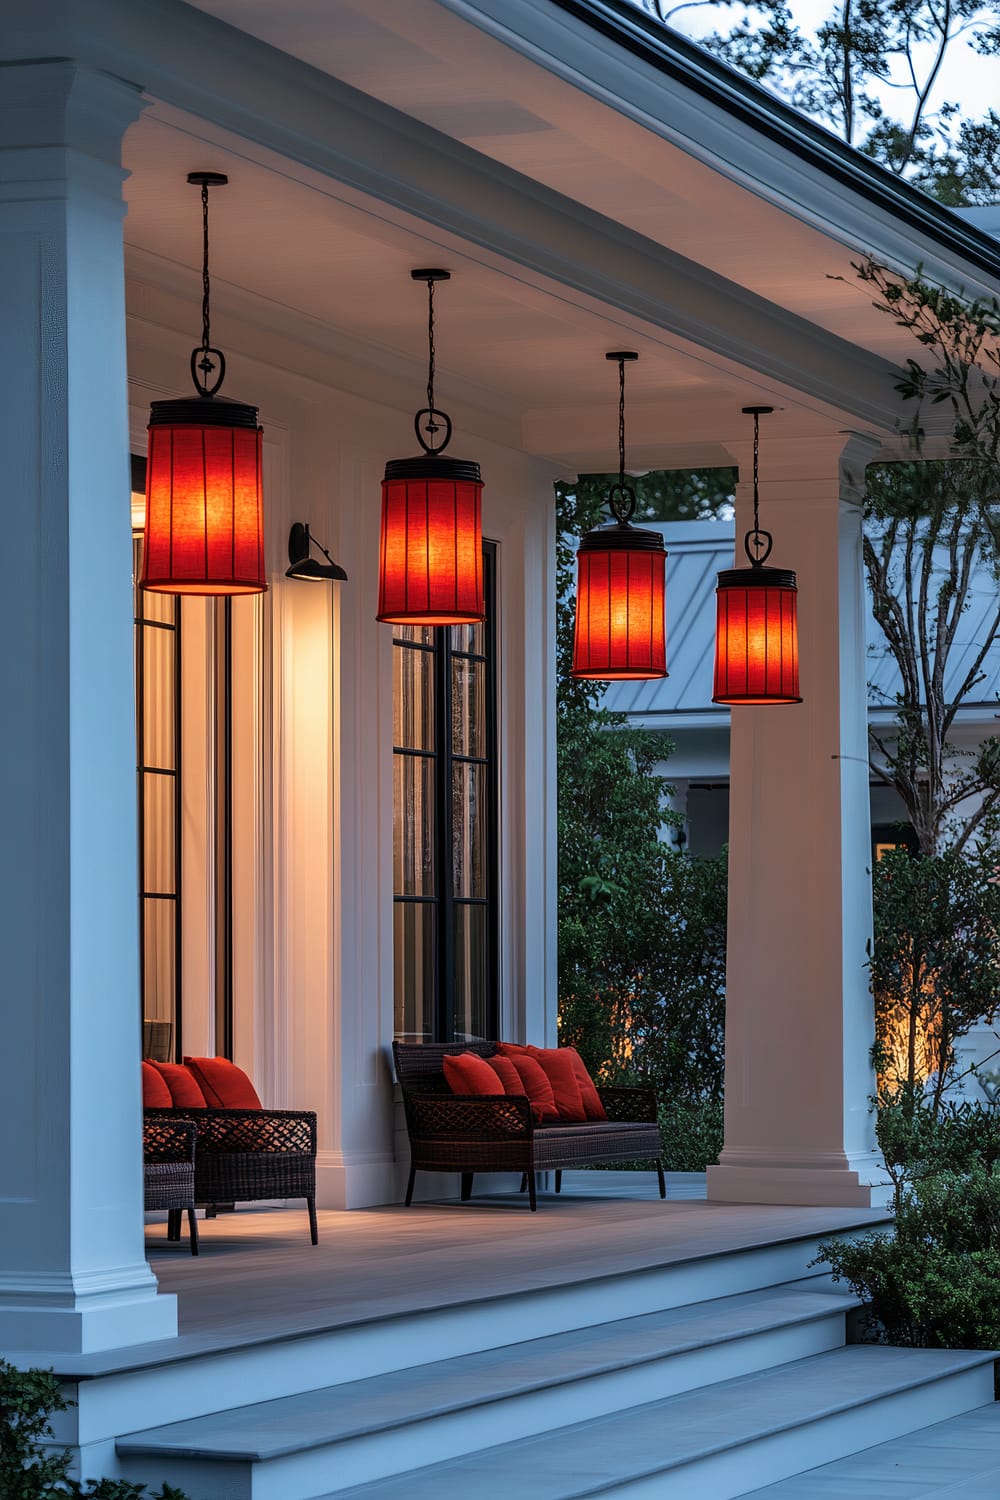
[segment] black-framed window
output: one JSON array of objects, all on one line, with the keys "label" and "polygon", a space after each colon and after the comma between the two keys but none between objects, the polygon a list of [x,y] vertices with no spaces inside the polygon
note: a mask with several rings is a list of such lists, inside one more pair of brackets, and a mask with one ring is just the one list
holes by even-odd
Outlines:
[{"label": "black-framed window", "polygon": [[181,1052],[182,977],[181,954],[181,617],[178,597],[141,590],[142,533],[133,538],[139,896],[140,988],[143,1026],[143,1055],[161,1060],[179,1059]]},{"label": "black-framed window", "polygon": [[396,1038],[409,1041],[461,1041],[496,1036],[498,1009],[498,840],[496,724],[496,548],[484,545],[485,624],[442,628],[397,627],[393,643],[394,773],[394,974]]}]

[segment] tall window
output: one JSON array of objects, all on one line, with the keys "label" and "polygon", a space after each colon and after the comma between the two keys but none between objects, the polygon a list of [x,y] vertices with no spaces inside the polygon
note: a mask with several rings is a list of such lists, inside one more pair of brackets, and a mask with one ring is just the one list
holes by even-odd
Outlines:
[{"label": "tall window", "polygon": [[[135,650],[140,923],[140,967],[144,1056],[168,1061],[179,1055],[181,1011],[180,693],[181,682],[180,601],[174,596],[145,592],[135,583]],[[134,580],[141,575],[142,534],[133,542]]]},{"label": "tall window", "polygon": [[402,1040],[461,1041],[497,1035],[497,818],[495,608],[496,549],[489,543],[484,548],[486,624],[445,628],[397,627],[394,643],[394,956],[396,1037]]}]

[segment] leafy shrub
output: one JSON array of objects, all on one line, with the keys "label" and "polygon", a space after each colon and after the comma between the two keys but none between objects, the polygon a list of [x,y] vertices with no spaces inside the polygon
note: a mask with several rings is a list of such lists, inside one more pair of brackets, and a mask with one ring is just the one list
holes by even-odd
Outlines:
[{"label": "leafy shrub", "polygon": [[819,1257],[868,1304],[868,1338],[913,1347],[1000,1348],[1000,1135],[998,1112],[974,1103],[945,1104],[937,1117],[930,1103],[906,1092],[882,1103],[878,1125],[879,1140],[894,1187],[895,1233],[872,1231],[854,1241],[821,1244]]},{"label": "leafy shrub", "polygon": [[[21,1371],[0,1359],[0,1496],[5,1500],[139,1500],[147,1494],[146,1486],[119,1479],[75,1480],[68,1477],[70,1458],[69,1451],[52,1449],[51,1414],[66,1410],[69,1404],[61,1394],[59,1382],[52,1372],[36,1369]],[[149,1500],[188,1500],[183,1492],[165,1484]]]},{"label": "leafy shrub", "polygon": [[670,1171],[701,1172],[717,1162],[723,1143],[723,1103],[721,1099],[706,1097],[699,1099],[672,1097],[665,1099],[661,1097],[659,1104],[659,1122],[665,1155],[664,1160]]}]

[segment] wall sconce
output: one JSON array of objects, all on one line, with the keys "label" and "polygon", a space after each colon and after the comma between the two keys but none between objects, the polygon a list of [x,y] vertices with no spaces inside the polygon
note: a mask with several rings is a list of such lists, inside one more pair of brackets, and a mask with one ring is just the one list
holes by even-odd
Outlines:
[{"label": "wall sconce", "polygon": [[[312,537],[308,525],[296,522],[291,527],[288,544],[289,567],[286,571],[286,577],[308,581],[328,581],[333,582],[346,581],[348,576],[345,570],[334,562],[326,548]],[[310,556],[310,549],[314,545],[328,561],[324,564]]]}]

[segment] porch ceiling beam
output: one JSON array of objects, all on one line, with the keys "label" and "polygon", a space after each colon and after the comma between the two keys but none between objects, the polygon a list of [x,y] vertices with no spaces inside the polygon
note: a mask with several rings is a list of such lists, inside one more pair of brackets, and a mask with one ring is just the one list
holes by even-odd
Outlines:
[{"label": "porch ceiling beam", "polygon": [[381,201],[519,266],[530,277],[566,288],[574,299],[606,306],[692,346],[730,372],[735,364],[861,425],[890,431],[898,412],[892,396],[893,370],[887,362],[640,235],[633,233],[400,112],[218,20],[175,0],[98,0],[84,7],[45,0],[33,8],[19,8],[7,27],[3,49],[8,61],[60,51],[139,84],[148,94],[221,126],[366,196]]}]

